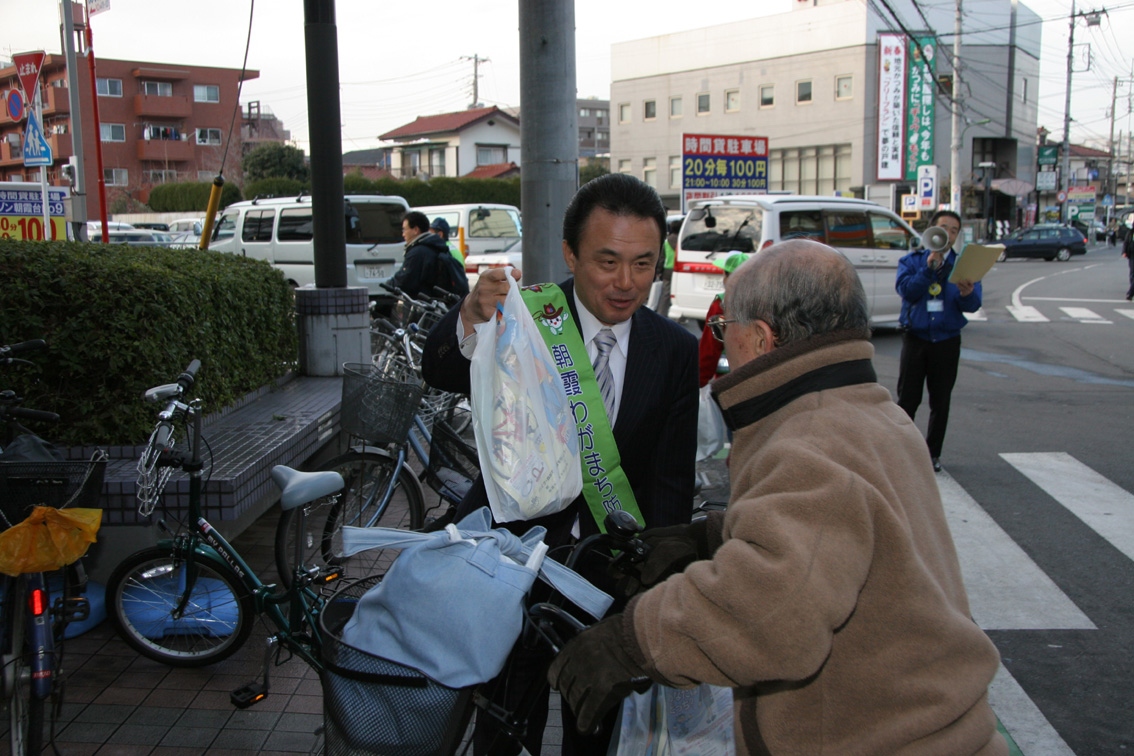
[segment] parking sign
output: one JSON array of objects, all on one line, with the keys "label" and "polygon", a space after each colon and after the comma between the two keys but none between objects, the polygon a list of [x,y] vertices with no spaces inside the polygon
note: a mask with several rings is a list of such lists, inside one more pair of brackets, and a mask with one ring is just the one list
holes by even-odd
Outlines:
[{"label": "parking sign", "polygon": [[918,209],[922,211],[933,211],[937,205],[937,167],[933,165],[923,165],[918,168],[917,177],[917,189]]}]

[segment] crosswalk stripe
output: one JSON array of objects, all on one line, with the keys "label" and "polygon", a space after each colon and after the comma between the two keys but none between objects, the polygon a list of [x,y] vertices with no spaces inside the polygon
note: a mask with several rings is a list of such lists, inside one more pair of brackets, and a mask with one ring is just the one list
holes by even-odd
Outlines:
[{"label": "crosswalk stripe", "polygon": [[1065,452],[1049,453],[1001,453],[1001,457],[1129,558],[1134,559],[1134,496]]},{"label": "crosswalk stripe", "polygon": [[975,312],[971,313],[963,313],[967,320],[972,321],[987,321],[987,315],[982,307]]},{"label": "crosswalk stripe", "polygon": [[1005,667],[1001,665],[989,688],[989,703],[1025,756],[1076,756],[1071,749]]},{"label": "crosswalk stripe", "polygon": [[1100,316],[1088,308],[1078,307],[1060,307],[1059,309],[1071,317],[1085,323],[1111,324],[1113,322]]},{"label": "crosswalk stripe", "polygon": [[1134,309],[1115,308],[1115,312],[1129,318],[1134,319]]},{"label": "crosswalk stripe", "polygon": [[1049,319],[1042,315],[1039,310],[1033,307],[1024,305],[1019,306],[1009,305],[1007,307],[1008,312],[1019,322],[1049,322]]},{"label": "crosswalk stripe", "polygon": [[1058,629],[1096,629],[1095,625],[968,493],[946,471],[937,475],[938,486],[960,563],[973,619],[985,630]]}]

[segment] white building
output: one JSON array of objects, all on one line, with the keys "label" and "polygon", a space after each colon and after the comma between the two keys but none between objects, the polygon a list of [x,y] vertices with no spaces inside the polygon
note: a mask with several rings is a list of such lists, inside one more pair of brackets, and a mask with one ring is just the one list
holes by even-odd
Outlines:
[{"label": "white building", "polygon": [[[768,190],[807,194],[855,193],[899,211],[899,195],[913,192],[913,180],[879,178],[880,34],[901,30],[898,24],[875,14],[875,4],[854,0],[800,0],[791,12],[616,44],[612,46],[611,131],[611,170],[635,174],[655,186],[670,208],[681,207],[683,133],[768,137]],[[981,0],[978,14],[970,10],[965,19],[961,60],[964,130],[960,165],[966,216],[981,214],[983,197],[973,197],[970,186],[984,176],[981,162],[996,162],[995,179],[1019,179],[1008,183],[1017,193],[1034,185],[1040,41],[1040,17],[1014,0]],[[938,202],[948,202],[951,143],[953,4],[919,4],[925,20],[910,0],[890,1],[906,31],[917,37],[936,35],[936,78],[931,159],[938,169]],[[999,197],[996,215],[1005,217],[1027,197]]]},{"label": "white building", "polygon": [[520,132],[518,119],[494,106],[428,116],[420,116],[412,122],[380,135],[379,139],[396,143],[390,150],[389,169],[398,178],[420,177],[424,173],[431,177],[444,176],[465,176],[480,168],[491,166],[512,172],[520,162]]}]

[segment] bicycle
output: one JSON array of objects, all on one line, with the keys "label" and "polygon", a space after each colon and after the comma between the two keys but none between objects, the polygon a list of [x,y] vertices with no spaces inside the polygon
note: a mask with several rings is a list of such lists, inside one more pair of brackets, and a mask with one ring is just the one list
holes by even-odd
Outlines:
[{"label": "bicycle", "polygon": [[[78,561],[54,573],[36,572],[0,575],[4,620],[0,629],[0,669],[4,704],[9,714],[9,738],[11,756],[39,755],[44,745],[44,725],[49,724],[49,743],[54,741],[55,715],[62,704],[65,674],[63,663],[64,634],[69,622],[87,620],[90,604],[82,594],[87,580]],[[58,414],[21,407],[22,399],[9,389],[0,393],[0,425],[4,430],[0,461],[0,532],[22,522],[37,505],[60,509],[69,506],[96,507],[101,492],[106,455],[87,461],[65,461],[19,422],[20,420],[58,422]],[[15,354],[47,347],[43,339],[0,346],[0,364],[30,363]],[[52,602],[51,593],[61,585],[61,595]],[[28,434],[20,440],[28,443],[12,443],[17,433]],[[44,720],[50,702],[50,723]]]},{"label": "bicycle", "polygon": [[[194,667],[221,661],[239,649],[250,635],[254,618],[263,617],[273,631],[268,638],[262,677],[232,692],[230,699],[237,708],[246,708],[269,693],[269,671],[273,655],[279,665],[284,650],[321,671],[319,615],[325,607],[330,584],[342,577],[342,572],[306,565],[298,552],[289,585],[281,588],[262,582],[232,545],[202,515],[203,461],[202,408],[200,401],[187,399],[201,363],[195,359],[175,381],[145,391],[147,403],[165,403],[138,465],[137,495],[141,514],[151,515],[174,470],[186,471],[190,480],[186,521],[174,532],[162,518],[157,524],[171,536],[129,556],[111,573],[106,590],[107,612],[113,626],[128,645],[142,655],[174,667]],[[282,465],[272,469],[271,478],[281,490],[281,508],[301,513],[313,501],[336,499],[343,487],[343,478],[335,472],[304,473]],[[184,429],[184,444],[176,439]]]}]

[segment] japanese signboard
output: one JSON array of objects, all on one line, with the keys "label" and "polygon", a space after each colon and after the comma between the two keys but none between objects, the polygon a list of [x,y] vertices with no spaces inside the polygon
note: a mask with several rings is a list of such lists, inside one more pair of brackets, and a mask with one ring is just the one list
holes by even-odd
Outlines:
[{"label": "japanese signboard", "polygon": [[1057,187],[1057,175],[1055,171],[1041,171],[1036,174],[1036,188],[1040,191],[1054,191]]},{"label": "japanese signboard", "polygon": [[1037,164],[1041,166],[1053,166],[1057,164],[1058,154],[1058,146],[1040,146],[1038,150]]},{"label": "japanese signboard", "polygon": [[879,58],[879,95],[877,145],[877,179],[882,180],[900,180],[904,177],[903,164],[903,131],[905,114],[906,78],[906,44],[904,35],[881,32],[878,36]]},{"label": "japanese signboard", "polygon": [[921,37],[914,40],[908,50],[908,82],[905,179],[917,180],[919,168],[933,164],[935,106],[934,102],[935,86],[935,41],[933,37]]},{"label": "japanese signboard", "polygon": [[[39,240],[45,239],[44,230],[41,188],[39,184],[20,182],[0,182],[0,238]],[[69,191],[67,187],[49,187],[48,210],[52,227],[49,239],[67,239],[66,207]]]},{"label": "japanese signboard", "polygon": [[682,134],[683,209],[690,201],[730,194],[764,194],[768,188],[768,140],[764,137],[720,135]]},{"label": "japanese signboard", "polygon": [[33,102],[36,95],[38,82],[46,52],[40,51],[24,53],[14,55],[13,60],[20,83],[29,104]]},{"label": "japanese signboard", "polygon": [[1094,185],[1087,185],[1083,186],[1070,186],[1067,190],[1067,199],[1072,202],[1088,202],[1093,203],[1096,201],[1097,187]]}]

